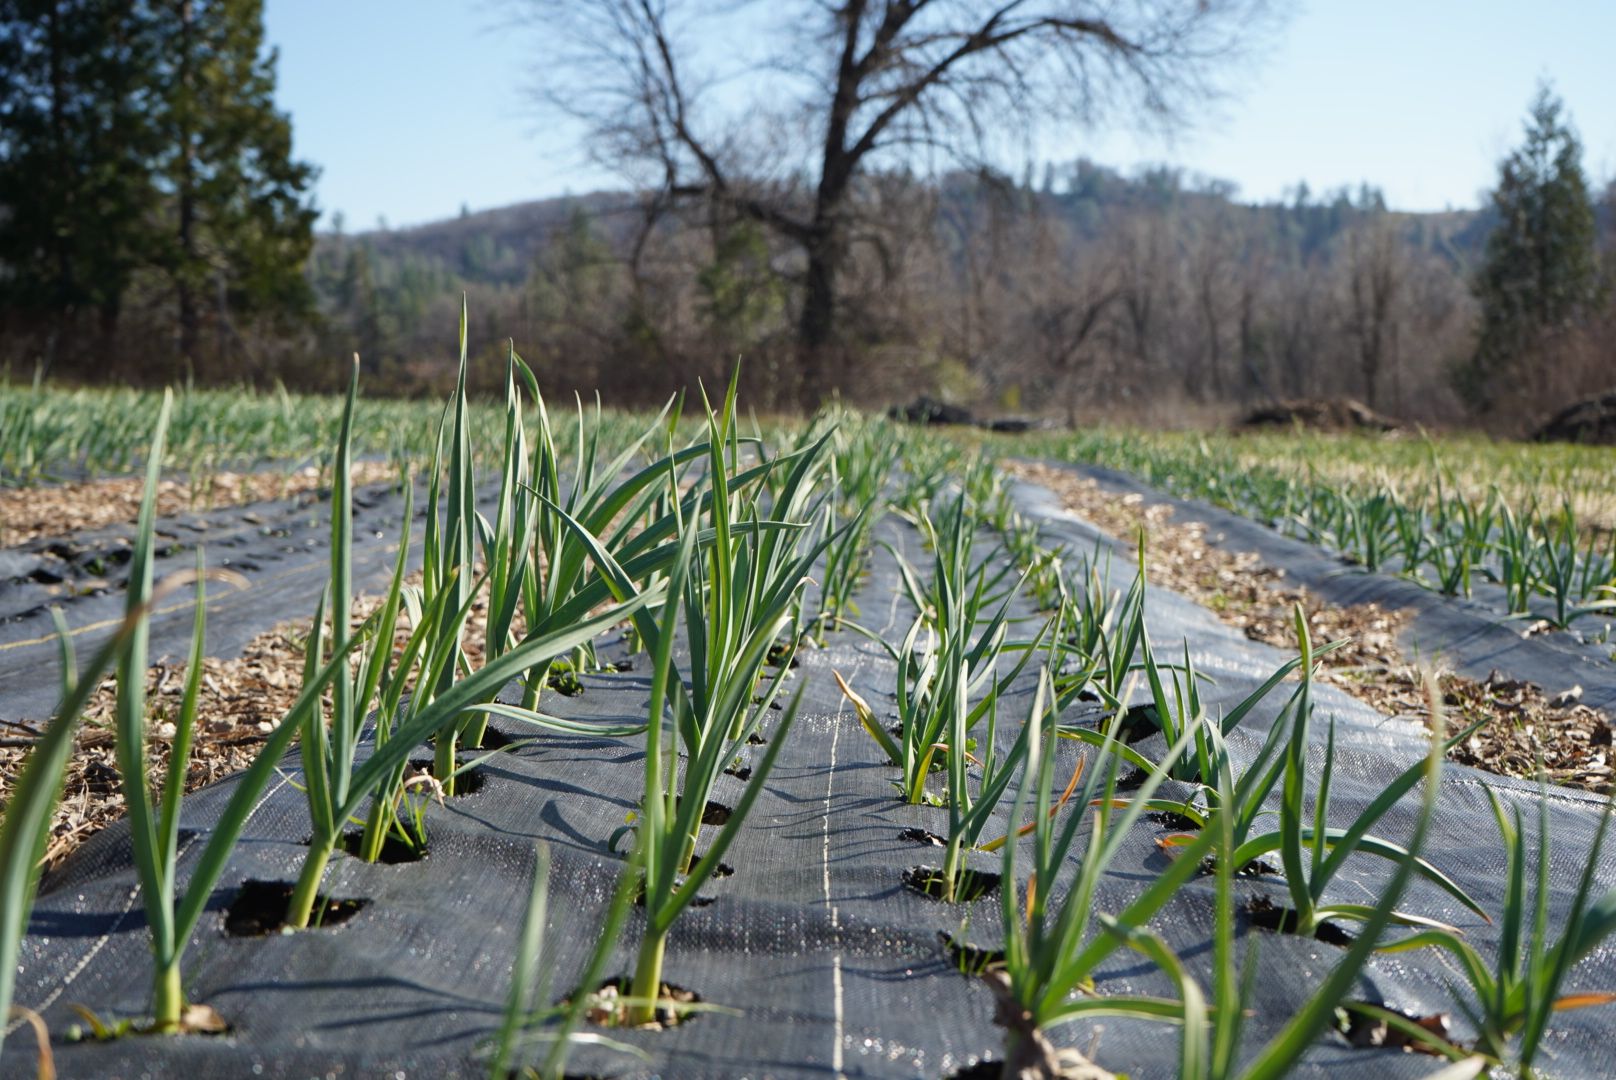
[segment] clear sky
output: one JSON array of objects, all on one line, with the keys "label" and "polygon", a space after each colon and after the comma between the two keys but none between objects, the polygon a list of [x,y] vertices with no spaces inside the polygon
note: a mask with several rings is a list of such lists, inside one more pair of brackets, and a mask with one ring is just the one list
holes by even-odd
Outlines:
[{"label": "clear sky", "polygon": [[[1243,199],[1273,199],[1302,179],[1316,192],[1365,180],[1382,188],[1393,208],[1417,210],[1475,206],[1494,180],[1497,161],[1519,140],[1524,112],[1539,77],[1552,78],[1584,140],[1584,166],[1597,184],[1616,176],[1616,0],[1308,0],[1295,14],[1231,97],[1170,143],[1117,130],[1076,131],[1045,146],[1057,161],[1083,156],[1126,170],[1142,163],[1168,162],[1237,183]],[[322,168],[316,195],[322,210],[343,212],[349,229],[417,223],[528,199],[614,186],[614,177],[591,166],[569,131],[537,109],[528,89],[544,75],[542,30],[509,26],[498,0],[266,0],[267,39],[280,49],[278,102],[293,118],[296,152]]]}]

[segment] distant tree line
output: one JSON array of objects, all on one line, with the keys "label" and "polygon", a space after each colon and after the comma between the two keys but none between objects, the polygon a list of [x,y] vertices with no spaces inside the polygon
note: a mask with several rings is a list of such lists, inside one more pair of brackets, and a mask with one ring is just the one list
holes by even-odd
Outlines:
[{"label": "distant tree line", "polygon": [[316,170],[292,157],[290,120],[273,106],[276,54],[263,46],[262,0],[0,0],[0,361],[67,377],[257,379],[297,369],[314,301],[305,268],[317,215],[308,194]]},{"label": "distant tree line", "polygon": [[[857,192],[862,216],[880,222],[846,265],[838,315],[852,358],[834,385],[848,399],[875,406],[927,391],[988,408],[1074,420],[1117,415],[1163,423],[1217,420],[1279,398],[1352,396],[1397,417],[1434,422],[1531,420],[1573,396],[1616,383],[1608,300],[1596,288],[1531,344],[1485,345],[1485,283],[1504,229],[1501,209],[1422,214],[1392,212],[1372,186],[1315,194],[1300,184],[1283,203],[1242,204],[1229,184],[1159,167],[1128,176],[1081,160],[1015,177],[989,172],[955,173],[934,181],[901,174],[868,176]],[[461,288],[470,292],[473,341],[488,379],[498,379],[507,336],[556,388],[646,403],[699,377],[718,380],[738,356],[753,399],[779,408],[795,405],[800,256],[753,223],[714,212],[663,215],[643,229],[643,195],[555,203],[539,223],[473,218],[424,230],[323,236],[310,266],[329,334],[369,357],[374,375],[408,392],[446,377]],[[1607,212],[1603,244],[1591,247],[1596,287],[1615,267]],[[1470,387],[1489,387],[1506,412],[1477,400]],[[1539,363],[1550,344],[1559,351],[1546,371]]]}]

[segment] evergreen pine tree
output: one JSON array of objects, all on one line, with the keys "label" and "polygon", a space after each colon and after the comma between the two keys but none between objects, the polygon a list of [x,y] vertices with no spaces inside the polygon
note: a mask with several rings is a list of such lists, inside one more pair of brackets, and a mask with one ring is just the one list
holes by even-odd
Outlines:
[{"label": "evergreen pine tree", "polygon": [[304,195],[317,173],[312,166],[292,159],[290,120],[273,106],[277,52],[263,49],[262,0],[163,0],[155,11],[165,49],[160,78],[159,122],[165,153],[156,164],[157,181],[170,197],[160,266],[174,289],[179,357],[189,365],[198,366],[204,310],[214,317],[220,355],[229,353],[235,315],[304,315],[312,309],[312,295],[302,269],[313,245],[312,227],[318,213]]},{"label": "evergreen pine tree", "polygon": [[1457,378],[1460,390],[1473,404],[1485,410],[1496,404],[1510,380],[1519,377],[1519,365],[1550,336],[1565,330],[1585,314],[1596,298],[1599,286],[1595,216],[1581,162],[1581,145],[1564,112],[1562,103],[1544,83],[1532,103],[1524,143],[1500,163],[1499,182],[1491,198],[1498,220],[1487,241],[1483,262],[1471,286],[1481,306],[1481,322],[1475,354]]},{"label": "evergreen pine tree", "polygon": [[[103,372],[117,344],[119,318],[137,292],[152,302],[149,278],[164,287],[168,317],[146,321],[173,328],[180,358],[197,366],[205,322],[217,332],[217,355],[243,353],[238,318],[308,314],[313,300],[303,269],[312,247],[315,213],[306,195],[315,172],[292,157],[290,122],[273,107],[276,55],[263,47],[262,0],[0,0],[0,316],[8,330],[40,340],[44,359],[77,359]],[[139,358],[148,365],[153,359],[148,343]]]},{"label": "evergreen pine tree", "polygon": [[113,337],[133,276],[148,249],[155,194],[148,181],[146,163],[152,151],[152,132],[145,116],[150,87],[146,77],[156,49],[147,25],[129,16],[129,4],[120,0],[0,0],[0,309],[18,331],[43,336],[42,360],[73,360],[88,327],[102,352]]}]

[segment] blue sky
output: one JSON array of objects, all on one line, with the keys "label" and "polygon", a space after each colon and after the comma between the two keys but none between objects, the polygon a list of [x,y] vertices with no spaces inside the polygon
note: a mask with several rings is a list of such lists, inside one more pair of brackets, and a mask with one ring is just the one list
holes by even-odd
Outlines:
[{"label": "blue sky", "polygon": [[[1381,187],[1395,209],[1474,207],[1493,180],[1498,159],[1519,140],[1524,111],[1539,77],[1551,76],[1584,140],[1584,166],[1598,184],[1616,174],[1616,0],[1313,0],[1301,6],[1229,98],[1170,142],[1119,130],[1076,131],[1043,142],[1041,153],[1061,161],[1083,156],[1121,169],[1163,161],[1237,183],[1245,199],[1272,199],[1302,179],[1315,191],[1366,180]],[[527,89],[544,76],[542,31],[503,24],[498,0],[266,0],[266,36],[280,51],[278,103],[292,115],[297,153],[322,167],[316,198],[326,212],[342,211],[349,229],[412,224],[527,199],[612,186],[614,177],[591,166],[567,125],[538,111]]]}]

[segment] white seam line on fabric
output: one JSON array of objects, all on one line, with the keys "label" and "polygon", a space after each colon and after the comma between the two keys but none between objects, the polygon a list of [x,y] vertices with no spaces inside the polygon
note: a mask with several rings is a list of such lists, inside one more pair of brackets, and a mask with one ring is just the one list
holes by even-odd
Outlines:
[{"label": "white seam line on fabric", "polygon": [[832,900],[830,877],[830,820],[836,763],[836,752],[842,718],[846,707],[844,699],[833,720],[824,815],[822,819],[822,879],[825,902],[829,910],[833,942],[833,1005],[834,1023],[832,1053],[832,1068],[838,1080],[844,1080],[844,1003],[841,952],[841,940],[838,910]]},{"label": "white seam line on fabric", "polygon": [[[845,1080],[844,1044],[846,1040],[843,972],[841,951],[842,947],[838,909],[832,899],[830,876],[830,820],[836,763],[836,751],[843,718],[849,703],[843,696],[833,720],[826,793],[825,812],[822,818],[822,884],[825,902],[829,912],[834,945],[833,956],[833,1023],[832,1070],[838,1080]],[[882,633],[890,632],[895,622],[901,593],[895,589]],[[850,671],[854,680],[863,666],[862,653]]]}]

